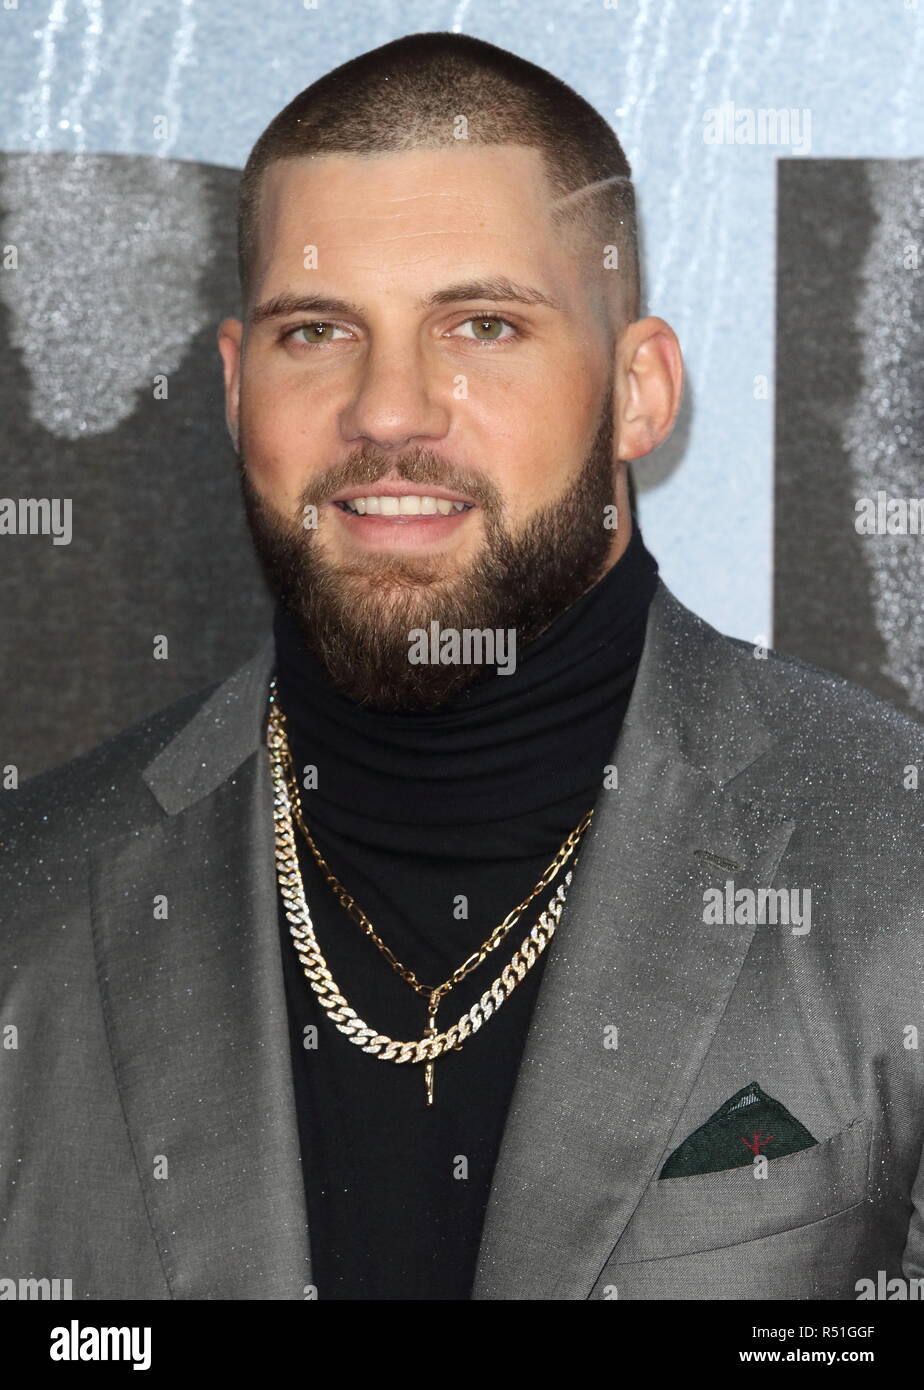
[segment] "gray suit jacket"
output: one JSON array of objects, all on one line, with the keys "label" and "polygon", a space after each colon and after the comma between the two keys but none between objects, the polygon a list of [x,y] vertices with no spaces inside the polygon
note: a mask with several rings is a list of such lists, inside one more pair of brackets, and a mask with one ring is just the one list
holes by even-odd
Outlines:
[{"label": "gray suit jacket", "polygon": [[[905,787],[908,766],[924,767],[923,731],[883,702],[833,676],[720,636],[659,585],[641,666],[615,756],[619,786],[601,792],[531,1022],[487,1212],[474,1293],[476,1299],[855,1299],[857,1280],[924,1276],[924,1040],[924,939],[919,792]],[[192,697],[62,769],[3,794],[0,959],[0,1279],[71,1278],[74,1298],[299,1299],[311,1295],[310,1251],[295,1116],[276,904],[270,786],[263,734],[272,642],[253,661],[208,694]],[[818,1143],[765,1164],[659,1180],[665,1157],[731,1095],[754,1080],[808,1128]],[[703,920],[706,893],[726,885],[811,890],[811,929]]]}]

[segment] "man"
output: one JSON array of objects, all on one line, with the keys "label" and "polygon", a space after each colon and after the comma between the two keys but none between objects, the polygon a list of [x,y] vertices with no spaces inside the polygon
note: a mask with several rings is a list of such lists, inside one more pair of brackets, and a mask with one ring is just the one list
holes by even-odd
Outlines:
[{"label": "man", "polygon": [[240,230],[243,317],[220,325],[228,417],[253,536],[278,603],[272,639],[242,671],[18,793],[4,829],[2,1022],[9,1034],[0,1075],[0,1154],[6,1186],[0,1274],[69,1276],[76,1297],[319,1299],[855,1298],[881,1277],[909,1285],[924,1274],[921,823],[910,773],[924,761],[922,731],[883,703],[838,678],[717,634],[665,589],[631,512],[627,462],[653,451],[671,431],[683,389],[680,346],[664,320],[641,316],[631,175],[615,135],[583,100],[547,73],[474,38],[423,33],[363,55],[308,87],[262,134],[244,170]]}]

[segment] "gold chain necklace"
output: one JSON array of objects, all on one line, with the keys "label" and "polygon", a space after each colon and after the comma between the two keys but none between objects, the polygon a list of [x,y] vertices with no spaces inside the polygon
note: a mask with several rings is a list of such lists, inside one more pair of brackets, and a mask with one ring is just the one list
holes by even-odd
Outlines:
[{"label": "gold chain necklace", "polygon": [[[463,1042],[481,1027],[511,993],[546,948],[560,920],[576,860],[510,962],[471,1009],[444,1033],[437,1032],[435,1017],[441,998],[480,964],[498,946],[532,900],[547,887],[572,855],[593,816],[592,807],[564,842],[532,891],[493,931],[481,947],[470,955],[440,986],[428,987],[382,943],[367,916],[335,877],[314,842],[302,815],[297,782],[274,677],[271,683],[267,735],[273,785],[277,879],[297,953],[305,975],[332,1023],[358,1046],[382,1060],[423,1062],[427,1105],[433,1104],[433,1066],[435,1059],[450,1049],[460,1050]],[[297,857],[293,822],[299,826],[336,897],[389,961],[398,974],[419,993],[429,996],[428,1022],[424,1037],[417,1041],[399,1042],[370,1028],[348,1005],[330,972],[315,935]]]}]

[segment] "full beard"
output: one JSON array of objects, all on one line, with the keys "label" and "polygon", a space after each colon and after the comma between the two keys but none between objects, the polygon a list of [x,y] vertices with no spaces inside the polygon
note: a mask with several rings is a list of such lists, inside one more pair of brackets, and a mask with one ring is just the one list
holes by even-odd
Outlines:
[{"label": "full beard", "polygon": [[345,487],[373,483],[394,470],[400,478],[419,485],[442,485],[471,497],[480,507],[486,533],[480,553],[463,573],[446,575],[446,558],[368,554],[347,565],[331,565],[318,542],[318,534],[280,515],[257,494],[240,455],[240,479],[245,510],[255,549],[271,592],[293,617],[303,638],[326,668],[332,684],[352,701],[383,710],[435,709],[478,679],[494,676],[492,668],[477,664],[414,664],[409,660],[410,632],[437,621],[441,629],[514,629],[518,649],[533,640],[602,576],[614,533],[605,526],[606,508],[614,502],[611,393],[605,402],[595,440],[576,478],[560,499],[536,512],[518,534],[505,527],[501,494],[486,479],[451,468],[440,458],[421,450],[396,464],[382,452],[365,451],[304,489],[300,507],[322,506]]}]

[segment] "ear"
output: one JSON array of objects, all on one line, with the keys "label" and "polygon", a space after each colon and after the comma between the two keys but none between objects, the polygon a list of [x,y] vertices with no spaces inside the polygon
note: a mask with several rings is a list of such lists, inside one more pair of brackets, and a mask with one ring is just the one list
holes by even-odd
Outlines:
[{"label": "ear", "polygon": [[227,317],[218,327],[218,347],[223,363],[226,422],[236,453],[239,448],[240,371],[243,335],[243,326],[240,320]]},{"label": "ear", "polygon": [[615,397],[619,404],[617,427],[617,457],[623,460],[631,460],[652,452],[669,436],[673,428],[682,398],[684,369],[680,344],[674,331],[662,318],[646,317],[631,324],[624,330],[617,352]]}]

